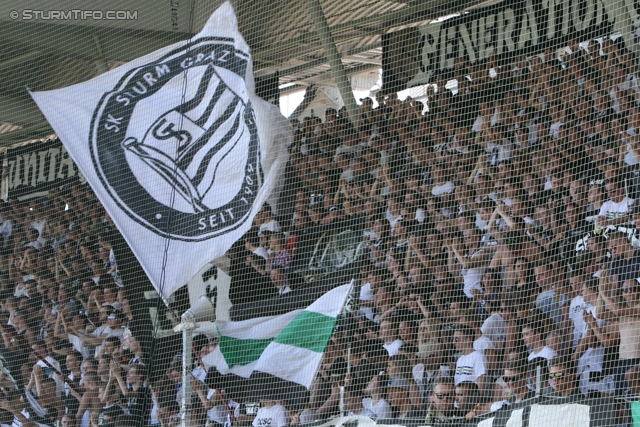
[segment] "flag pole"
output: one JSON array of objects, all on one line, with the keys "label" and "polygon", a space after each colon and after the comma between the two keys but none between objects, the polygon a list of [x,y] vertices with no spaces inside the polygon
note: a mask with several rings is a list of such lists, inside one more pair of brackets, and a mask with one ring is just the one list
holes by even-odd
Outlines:
[{"label": "flag pole", "polygon": [[[344,397],[345,391],[344,380],[340,387],[339,406],[340,416],[343,417],[345,416],[345,404]],[[351,372],[351,341],[349,341],[347,348],[347,367],[346,374],[350,376]],[[340,316],[344,316],[348,312],[347,308],[349,299],[348,295],[347,298],[343,306],[341,311]],[[349,293],[353,292],[354,279],[352,279],[350,283],[351,287]]]},{"label": "flag pole", "polygon": [[[629,223],[632,223],[633,221],[633,208],[629,209],[629,205],[627,203],[627,218]],[[625,198],[629,199],[628,182],[628,181],[626,177],[625,178],[624,182],[625,184]]]},{"label": "flag pole", "polygon": [[181,394],[182,398],[181,407],[181,415],[182,425],[186,427],[191,427],[191,401],[192,397],[191,376],[192,359],[193,357],[192,345],[193,331],[197,326],[196,317],[190,308],[181,316],[182,322],[174,328],[174,332],[182,332],[183,357],[182,358],[182,379]]},{"label": "flag pole", "polygon": [[182,394],[182,422],[185,427],[191,426],[191,399],[192,397],[190,372],[189,371],[192,364],[192,339],[193,329],[189,328],[185,328],[182,333],[183,343],[183,348],[185,349],[185,353],[183,356],[183,366],[182,379],[183,383],[181,388]]},{"label": "flag pole", "polygon": [[[343,384],[340,388],[340,399],[339,406],[341,418],[345,416],[345,407],[344,396],[345,388]],[[348,343],[347,352],[347,375],[351,375],[351,342]]]}]

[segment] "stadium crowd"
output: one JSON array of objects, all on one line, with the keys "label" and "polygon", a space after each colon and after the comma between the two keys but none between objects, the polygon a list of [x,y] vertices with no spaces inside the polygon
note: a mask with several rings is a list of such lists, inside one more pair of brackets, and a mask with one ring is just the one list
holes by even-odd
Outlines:
[{"label": "stadium crowd", "polygon": [[[300,287],[319,235],[327,231],[355,230],[362,233],[365,250],[358,308],[340,321],[302,419],[324,419],[338,413],[340,386],[346,387],[347,412],[381,418],[418,418],[430,421],[460,417],[469,419],[531,398],[536,392],[546,395],[632,398],[640,352],[637,315],[640,311],[640,255],[635,225],[640,225],[640,210],[636,209],[640,89],[631,54],[607,37],[602,43],[593,40],[583,49],[574,41],[566,48],[500,65],[491,58],[478,67],[459,59],[452,74],[438,76],[436,85],[430,86],[425,103],[408,98],[401,102],[393,92],[363,99],[354,128],[345,110],[328,109],[323,120],[311,116],[293,123],[296,131],[283,199],[290,202],[275,217],[267,206],[235,255],[236,276],[245,282],[236,292],[272,298]],[[278,427],[301,418],[292,412],[277,423]],[[620,404],[619,423],[627,422],[625,404]],[[457,83],[455,93],[447,89],[454,79]]]},{"label": "stadium crowd", "polygon": [[120,426],[148,424],[153,403],[147,378],[147,364],[140,340],[149,338],[130,334],[135,321],[123,282],[119,275],[111,242],[116,231],[114,225],[89,187],[76,184],[64,192],[54,187],[47,197],[22,202],[15,200],[4,202],[0,208],[2,237],[0,247],[0,332],[2,339],[0,346],[0,425],[13,427],[114,425],[116,418],[121,417]]},{"label": "stadium crowd", "polygon": [[[363,99],[355,127],[344,110],[327,109],[324,120],[314,117],[294,122],[295,136],[277,214],[266,204],[243,240],[229,252],[232,302],[278,298],[305,287],[305,275],[320,235],[350,229],[362,234],[363,252],[358,307],[340,319],[305,407],[297,409],[281,401],[263,401],[254,416],[210,383],[201,358],[216,347],[216,337],[197,336],[194,342],[192,425],[229,424],[277,427],[326,419],[339,414],[342,397],[345,412],[377,418],[418,419],[433,423],[455,419],[468,419],[520,404],[538,393],[562,398],[612,396],[630,400],[640,393],[640,252],[636,224],[640,226],[638,166],[639,88],[632,57],[620,44],[607,39],[581,48],[573,41],[562,55],[553,51],[499,65],[493,58],[476,67],[459,60],[452,75],[440,75],[424,103],[390,93]],[[68,191],[51,190],[46,198],[22,202],[10,200],[1,206],[0,298],[0,426],[98,426],[180,425],[181,350],[158,379],[147,379],[149,360],[131,326],[136,322],[126,293],[131,285],[121,279],[111,243],[115,227],[90,189],[76,184]],[[620,403],[620,424],[628,422],[627,407]],[[451,80],[458,81],[455,93],[444,87]]]}]

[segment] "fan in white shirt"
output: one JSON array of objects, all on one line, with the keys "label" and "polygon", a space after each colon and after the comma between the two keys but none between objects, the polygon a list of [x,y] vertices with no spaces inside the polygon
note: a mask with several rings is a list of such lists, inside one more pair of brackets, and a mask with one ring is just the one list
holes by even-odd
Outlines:
[{"label": "fan in white shirt", "polygon": [[535,321],[522,326],[522,336],[524,343],[531,352],[528,357],[528,362],[536,358],[543,358],[550,360],[556,356],[556,352],[552,349],[544,344],[542,337],[542,333],[543,327],[541,323]]},{"label": "fan in white shirt", "polygon": [[608,181],[605,186],[609,199],[601,206],[597,221],[599,226],[617,225],[629,222],[628,214],[632,205],[634,205],[635,201],[625,196],[625,190],[624,183],[613,181]]},{"label": "fan in white shirt", "polygon": [[266,203],[262,208],[260,213],[262,221],[260,224],[259,229],[258,235],[260,236],[264,231],[276,232],[280,232],[281,228],[279,224],[276,220],[272,218],[272,214],[271,207]]},{"label": "fan in white shirt", "polygon": [[290,422],[288,410],[281,405],[277,404],[273,401],[266,402],[262,401],[262,406],[258,411],[252,425],[255,427],[284,427],[288,426]]},{"label": "fan in white shirt", "polygon": [[392,411],[389,402],[382,397],[383,395],[382,390],[386,387],[386,383],[382,384],[382,378],[378,375],[374,375],[363,391],[363,394],[371,396],[362,399],[362,405],[365,411],[362,412],[361,415],[367,414],[370,418],[392,418]]},{"label": "fan in white shirt", "polygon": [[383,346],[387,351],[390,357],[398,354],[400,347],[404,346],[404,342],[398,338],[398,325],[397,321],[388,318],[381,321],[379,331],[379,339],[383,342]]},{"label": "fan in white shirt", "polygon": [[475,351],[473,346],[475,335],[474,330],[469,326],[458,325],[454,334],[454,341],[456,349],[464,354],[459,357],[456,363],[456,369],[454,378],[456,385],[464,381],[470,381],[476,383],[481,391],[485,391],[487,376],[487,359],[482,353]]}]

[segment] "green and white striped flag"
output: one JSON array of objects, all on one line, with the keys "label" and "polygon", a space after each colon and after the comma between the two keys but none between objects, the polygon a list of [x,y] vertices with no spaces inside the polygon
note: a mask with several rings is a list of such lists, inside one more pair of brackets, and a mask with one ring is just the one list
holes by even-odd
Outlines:
[{"label": "green and white striped flag", "polygon": [[335,288],[325,294],[306,308],[292,311],[283,315],[257,318],[236,322],[216,322],[220,341],[216,349],[202,359],[207,368],[215,366],[222,375],[234,374],[248,379],[254,371],[266,373],[288,381],[294,382],[309,388],[316,374],[328,342],[334,330],[338,315],[340,314],[352,287],[350,283]]}]

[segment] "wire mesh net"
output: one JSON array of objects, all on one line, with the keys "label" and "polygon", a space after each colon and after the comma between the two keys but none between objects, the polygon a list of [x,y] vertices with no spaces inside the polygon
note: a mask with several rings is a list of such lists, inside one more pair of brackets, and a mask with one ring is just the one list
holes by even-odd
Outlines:
[{"label": "wire mesh net", "polygon": [[542,0],[429,2],[365,0],[237,1],[232,6],[194,0],[187,2],[113,2],[108,6],[63,0],[0,6],[0,141],[3,148],[0,217],[0,426],[165,426],[284,427],[290,425],[640,426],[640,214],[638,34],[640,5],[632,0]]}]

